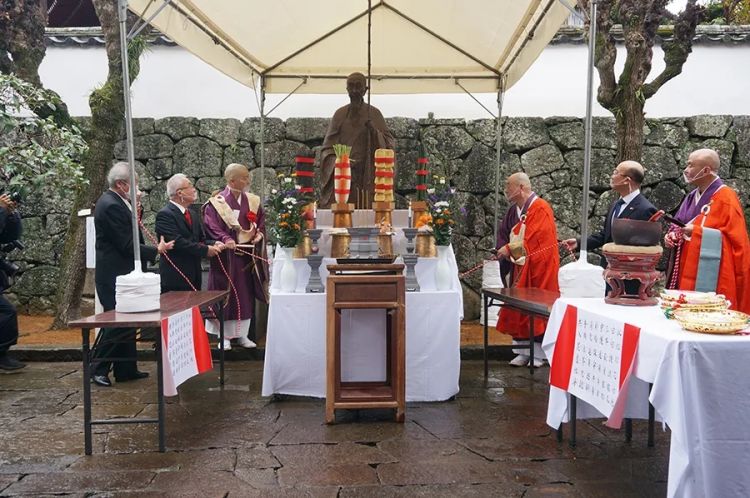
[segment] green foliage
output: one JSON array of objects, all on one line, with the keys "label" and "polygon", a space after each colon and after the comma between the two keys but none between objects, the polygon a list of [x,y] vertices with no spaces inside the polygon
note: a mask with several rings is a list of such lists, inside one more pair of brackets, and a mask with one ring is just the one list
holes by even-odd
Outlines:
[{"label": "green foliage", "polygon": [[12,75],[0,74],[0,166],[0,184],[9,185],[11,190],[24,190],[28,194],[39,190],[45,185],[52,183],[62,188],[77,188],[87,183],[83,170],[79,162],[87,147],[78,128],[73,125],[66,127],[61,127],[56,124],[52,116],[41,118],[30,113],[28,110],[45,106],[54,111],[56,107],[56,97],[46,90],[41,89]]},{"label": "green foliage", "polygon": [[743,25],[750,24],[750,0],[711,0],[705,4],[706,14],[703,24],[726,25]]},{"label": "green foliage", "polygon": [[267,219],[270,223],[266,224],[272,240],[284,247],[295,247],[302,239],[304,234],[303,225],[304,227],[303,212],[309,200],[300,191],[299,187],[294,182],[294,177],[281,174],[278,176],[280,188],[272,190],[271,195],[266,201],[267,209]]}]

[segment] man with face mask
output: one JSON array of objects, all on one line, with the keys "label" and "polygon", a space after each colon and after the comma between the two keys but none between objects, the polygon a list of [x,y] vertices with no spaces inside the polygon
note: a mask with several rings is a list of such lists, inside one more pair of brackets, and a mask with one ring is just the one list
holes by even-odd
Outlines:
[{"label": "man with face mask", "polygon": [[[223,243],[224,249],[219,256],[211,259],[208,280],[208,290],[230,290],[228,302],[224,308],[225,332],[224,349],[231,349],[230,339],[237,339],[239,346],[250,348],[257,346],[247,336],[251,320],[254,314],[256,298],[267,303],[268,265],[266,261],[265,217],[259,196],[247,192],[250,181],[248,168],[241,164],[231,164],[226,167],[224,175],[227,185],[223,190],[210,198],[203,208],[203,219],[207,238]],[[206,330],[213,335],[219,335],[219,324],[217,320],[207,320]]]},{"label": "man with face mask", "polygon": [[[129,274],[134,268],[134,258],[132,220],[132,209],[141,209],[138,202],[140,191],[136,196],[136,205],[133,206],[130,178],[130,165],[125,162],[120,162],[111,167],[107,177],[109,189],[103,193],[97,201],[94,212],[94,221],[96,232],[96,257],[95,280],[97,295],[105,311],[115,309],[115,286],[117,276]],[[132,328],[102,328],[96,340],[93,352],[95,363],[92,380],[97,385],[108,387],[112,385],[108,375],[112,362],[108,358],[132,358],[132,360],[114,362],[114,374],[116,382],[123,382],[147,377],[149,373],[138,371],[135,359],[137,353],[135,340],[136,330]],[[145,271],[147,261],[154,262],[158,253],[165,253],[173,247],[174,242],[165,242],[163,237],[155,248],[144,244],[143,235],[139,233],[141,262]]]},{"label": "man with face mask", "polygon": [[381,148],[393,149],[396,142],[387,127],[383,114],[375,107],[365,103],[364,96],[368,90],[366,77],[361,73],[356,72],[347,77],[347,89],[350,99],[350,103],[338,109],[333,116],[322,145],[321,158],[321,180],[320,207],[327,207],[334,202],[334,184],[335,154],[333,150],[333,144],[343,144],[353,147],[350,153],[351,181],[349,203],[355,203],[357,209],[371,209],[364,201],[374,199],[374,150]]},{"label": "man with face mask", "polygon": [[750,314],[750,278],[746,275],[750,268],[750,245],[743,209],[736,193],[719,178],[720,157],[715,150],[701,149],[691,153],[683,173],[684,181],[697,187],[686,196],[674,217],[686,226],[681,228],[674,226],[665,237],[665,246],[672,248],[671,269],[668,279],[668,287],[685,290],[712,291],[725,295],[731,303],[731,308]]},{"label": "man with face mask", "polygon": [[199,214],[190,210],[190,206],[198,200],[197,190],[184,174],[179,173],[174,175],[167,181],[166,187],[169,203],[157,213],[155,227],[156,235],[168,241],[174,241],[174,247],[160,265],[161,285],[161,292],[200,290],[202,282],[201,257],[212,258],[219,254],[224,246],[221,242],[206,239]]},{"label": "man with face mask", "polygon": [[[556,224],[551,206],[532,191],[529,178],[525,173],[519,172],[508,176],[505,187],[505,195],[512,204],[510,209],[518,209],[518,222],[510,229],[508,242],[497,249],[497,256],[510,262],[512,266],[510,278],[511,286],[520,288],[529,287],[559,292],[558,275],[560,261],[558,248]],[[520,344],[520,340],[527,339],[529,332],[529,317],[516,311],[502,308],[495,328],[502,333],[510,334],[514,339],[514,344]],[[544,355],[540,344],[546,327],[546,320],[535,318],[534,327],[536,337],[534,347],[534,367],[542,366]],[[530,360],[524,349],[513,350],[519,355],[509,363],[513,366],[526,366]]]},{"label": "man with face mask", "polygon": [[[587,240],[588,250],[597,249],[608,243],[612,242],[612,224],[615,219],[622,218],[637,220],[648,220],[657,210],[649,200],[640,193],[640,188],[645,176],[645,170],[642,165],[634,161],[622,161],[614,170],[610,178],[610,187],[620,196],[610,207],[606,216],[603,229],[588,236]],[[631,294],[637,294],[640,282],[636,281],[626,281],[626,291]],[[581,240],[572,238],[562,242],[569,251],[577,249]],[[601,266],[607,268],[607,262],[602,255],[601,260]]]}]

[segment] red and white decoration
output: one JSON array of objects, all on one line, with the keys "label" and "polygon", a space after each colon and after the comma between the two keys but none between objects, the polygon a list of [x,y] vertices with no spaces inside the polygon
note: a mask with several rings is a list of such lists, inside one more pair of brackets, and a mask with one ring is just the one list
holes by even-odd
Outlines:
[{"label": "red and white decoration", "polygon": [[628,381],[632,373],[640,332],[639,328],[615,319],[595,314],[572,305],[567,305],[561,320],[553,320],[551,316],[549,324],[558,327],[557,337],[551,362],[550,381],[551,389],[558,388],[590,404],[607,417],[607,426],[619,428],[622,420],[627,394]]},{"label": "red and white decoration", "polygon": [[212,369],[212,360],[207,336],[199,308],[195,307],[171,316],[162,320],[161,328],[164,396],[177,396],[177,387],[186,380],[196,375]]}]

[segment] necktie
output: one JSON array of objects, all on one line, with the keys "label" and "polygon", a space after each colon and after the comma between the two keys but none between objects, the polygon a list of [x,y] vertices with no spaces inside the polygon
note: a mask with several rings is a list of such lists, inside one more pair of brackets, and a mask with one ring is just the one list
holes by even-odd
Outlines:
[{"label": "necktie", "polygon": [[192,221],[191,217],[190,212],[186,209],[184,213],[185,219],[187,224],[191,229],[192,227]]},{"label": "necktie", "polygon": [[613,220],[617,218],[620,214],[620,211],[625,204],[625,202],[623,198],[621,198],[615,203],[613,211]]}]

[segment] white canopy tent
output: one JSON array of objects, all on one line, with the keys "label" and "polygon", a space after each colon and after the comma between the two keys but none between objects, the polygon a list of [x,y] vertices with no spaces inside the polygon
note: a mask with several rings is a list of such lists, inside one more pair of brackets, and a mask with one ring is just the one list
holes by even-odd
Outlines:
[{"label": "white canopy tent", "polygon": [[350,72],[365,70],[368,59],[368,34],[371,32],[372,92],[392,94],[415,93],[448,93],[464,91],[454,83],[458,80],[468,91],[493,93],[499,90],[501,77],[506,77],[505,90],[517,82],[546,46],[569,15],[568,7],[556,0],[372,0],[370,31],[367,0],[129,0],[129,9],[201,59],[242,84],[272,93],[288,93],[304,82],[298,93],[343,93],[342,82]]},{"label": "white canopy tent", "polygon": [[[192,53],[220,71],[256,91],[261,119],[261,171],[265,167],[263,140],[265,93],[344,93],[344,79],[355,70],[368,74],[370,93],[384,94],[497,92],[498,114],[487,109],[497,121],[497,161],[499,170],[501,143],[500,117],[504,92],[520,79],[570,15],[571,8],[567,0],[163,0],[119,0],[121,7],[127,7],[144,21],[140,27],[131,31],[131,36],[150,24]],[[495,231],[497,227],[497,203],[500,180],[496,172],[495,191]],[[133,141],[128,124],[128,142]],[[130,92],[125,79],[127,101]]]}]

